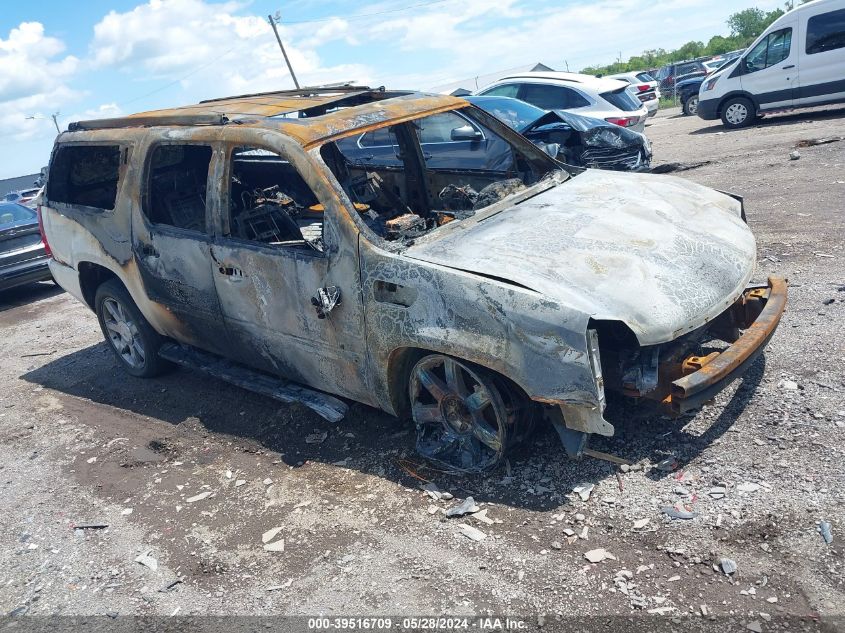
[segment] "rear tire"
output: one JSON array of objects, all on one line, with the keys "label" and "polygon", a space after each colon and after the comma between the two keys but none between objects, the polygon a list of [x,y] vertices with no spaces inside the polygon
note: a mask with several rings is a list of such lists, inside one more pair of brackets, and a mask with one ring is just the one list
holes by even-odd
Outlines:
[{"label": "rear tire", "polygon": [[100,285],[97,289],[95,297],[95,310],[106,342],[125,371],[131,375],[144,378],[154,377],[164,372],[170,365],[158,356],[158,352],[164,340],[152,327],[138,309],[125,287],[114,278]]},{"label": "rear tire", "polygon": [[698,106],[698,102],[699,98],[697,94],[688,96],[683,105],[683,111],[685,115],[690,116],[694,116],[697,114]]},{"label": "rear tire", "polygon": [[744,97],[736,97],[727,101],[722,108],[721,119],[725,127],[732,129],[737,129],[751,125],[757,119],[756,108],[750,100]]}]

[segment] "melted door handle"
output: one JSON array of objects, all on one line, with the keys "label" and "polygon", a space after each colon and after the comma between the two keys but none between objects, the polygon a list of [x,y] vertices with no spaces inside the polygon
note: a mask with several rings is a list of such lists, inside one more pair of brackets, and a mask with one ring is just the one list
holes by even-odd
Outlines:
[{"label": "melted door handle", "polygon": [[243,279],[244,275],[242,270],[226,264],[220,264],[218,267],[218,272],[222,275],[228,277],[230,281],[239,281]]}]

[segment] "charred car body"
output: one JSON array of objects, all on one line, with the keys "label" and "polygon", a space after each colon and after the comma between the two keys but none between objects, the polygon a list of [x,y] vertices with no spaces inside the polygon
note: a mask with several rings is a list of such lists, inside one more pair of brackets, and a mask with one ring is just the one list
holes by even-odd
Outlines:
[{"label": "charred car body", "polygon": [[[50,265],[57,282],[96,311],[106,339],[125,369],[136,376],[154,375],[169,361],[201,367],[231,381],[285,400],[299,400],[331,420],[343,416],[344,403],[330,394],[356,400],[416,421],[418,451],[450,468],[478,472],[494,466],[541,416],[553,422],[570,454],[580,454],[590,433],[613,435],[614,428],[603,417],[606,389],[655,400],[678,413],[697,407],[734,378],[762,350],[778,323],[787,295],[782,280],[750,288],[756,248],[737,199],[677,178],[588,170],[573,175],[536,146],[493,117],[458,98],[349,87],[247,95],[121,118],[77,123],[57,139],[42,208],[44,232],[54,257]],[[345,140],[370,132],[394,136],[397,144],[395,164],[366,166],[343,155]],[[470,143],[451,163],[423,151],[419,136],[423,131]],[[701,347],[715,338],[730,344],[721,351],[705,354]]]}]

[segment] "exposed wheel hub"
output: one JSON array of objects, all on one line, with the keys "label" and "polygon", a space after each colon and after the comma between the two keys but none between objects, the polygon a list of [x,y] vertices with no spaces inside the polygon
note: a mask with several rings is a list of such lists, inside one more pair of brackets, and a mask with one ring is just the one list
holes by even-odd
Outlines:
[{"label": "exposed wheel hub", "polygon": [[468,407],[462,399],[456,395],[451,394],[444,397],[440,405],[442,414],[448,425],[458,433],[464,434],[471,431],[472,421],[472,416]]}]

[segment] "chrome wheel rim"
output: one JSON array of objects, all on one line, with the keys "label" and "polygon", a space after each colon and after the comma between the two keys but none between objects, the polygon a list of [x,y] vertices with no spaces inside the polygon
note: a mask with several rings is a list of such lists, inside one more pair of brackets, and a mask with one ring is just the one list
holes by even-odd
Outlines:
[{"label": "chrome wheel rim", "polygon": [[139,369],[143,367],[145,362],[145,352],[138,328],[127,311],[121,303],[112,297],[102,300],[103,320],[106,330],[108,339],[115,352],[126,364],[133,368]]},{"label": "chrome wheel rim", "polygon": [[746,106],[741,103],[734,103],[729,106],[726,111],[725,116],[729,123],[736,125],[744,122],[748,116],[748,110]]},{"label": "chrome wheel rim", "polygon": [[419,453],[453,471],[466,472],[480,472],[489,469],[501,460],[508,445],[509,433],[513,420],[499,387],[491,380],[457,360],[442,355],[431,355],[420,360],[413,369],[409,386],[412,415],[417,429],[417,449]]},{"label": "chrome wheel rim", "polygon": [[698,97],[691,97],[688,103],[688,110],[690,114],[697,114]]}]

